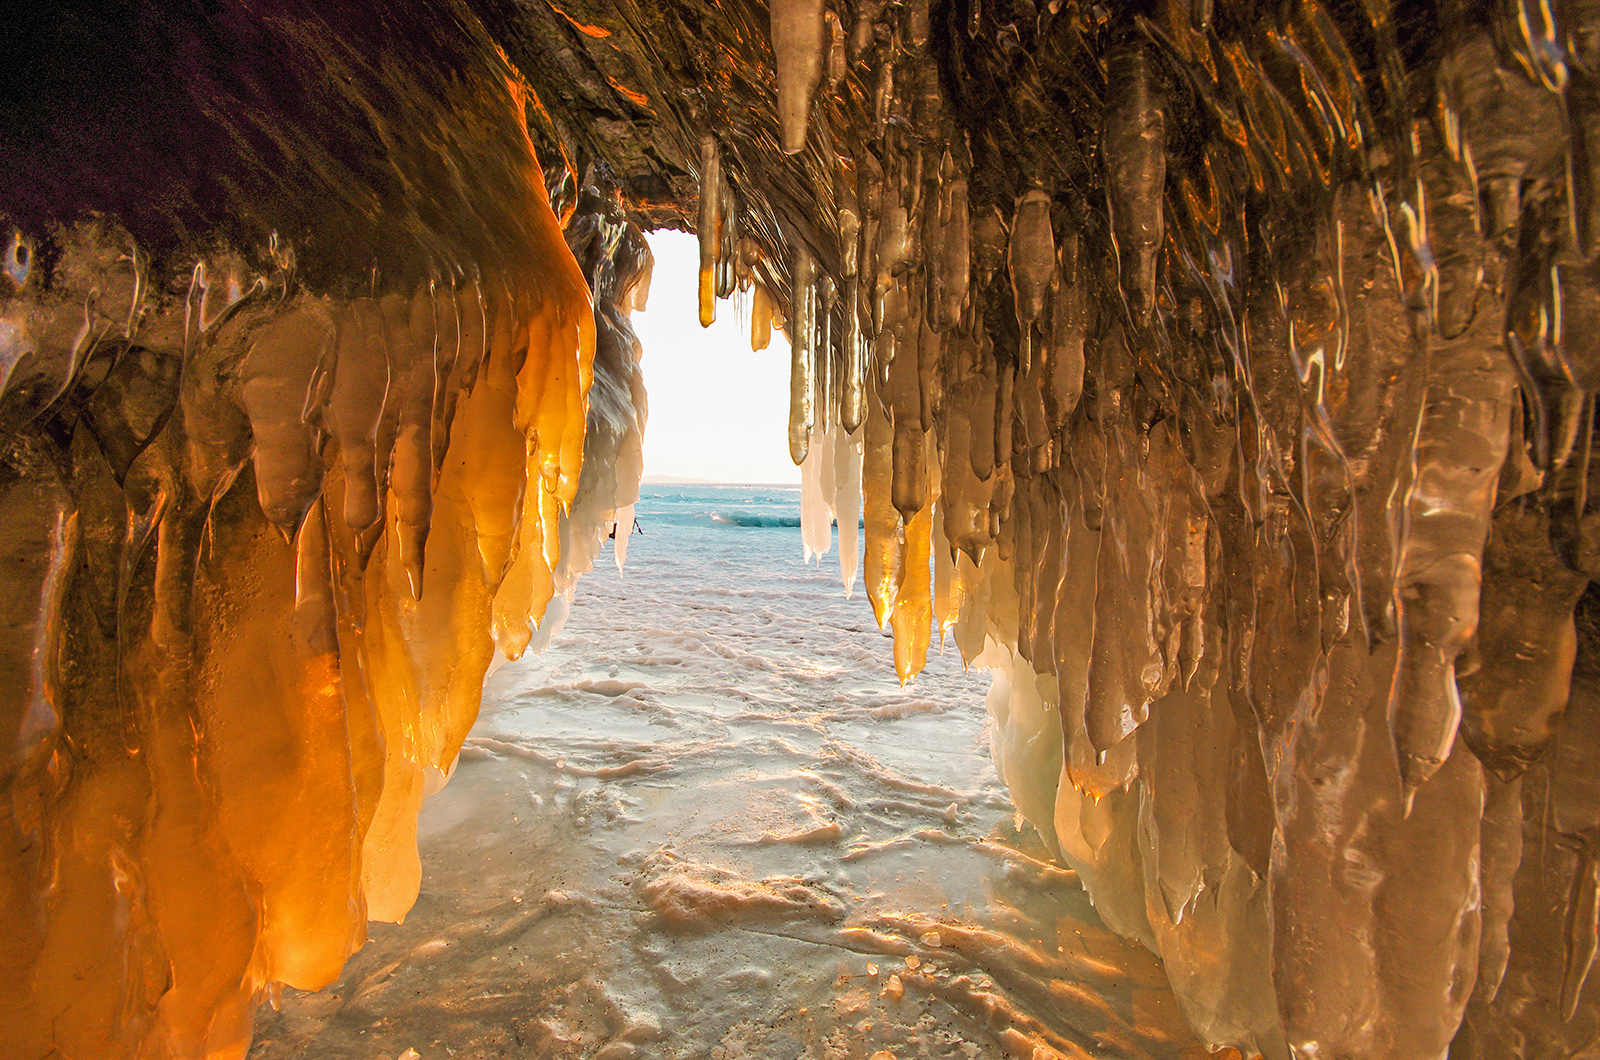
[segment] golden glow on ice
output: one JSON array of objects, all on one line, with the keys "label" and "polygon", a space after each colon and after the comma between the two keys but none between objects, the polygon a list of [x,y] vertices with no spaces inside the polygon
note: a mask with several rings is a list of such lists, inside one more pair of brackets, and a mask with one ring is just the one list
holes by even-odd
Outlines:
[{"label": "golden glow on ice", "polygon": [[[109,640],[93,615],[74,615],[65,626],[86,639],[65,690],[38,689],[46,702],[72,699],[72,721],[41,727],[43,755],[25,764],[19,797],[55,801],[45,822],[34,819],[31,858],[6,858],[0,906],[9,937],[0,947],[0,970],[30,985],[0,1001],[5,1053],[83,1057],[243,1057],[258,992],[270,983],[315,990],[333,981],[374,920],[400,920],[418,895],[417,814],[423,798],[447,776],[474,717],[496,640],[513,657],[550,600],[560,518],[577,493],[595,348],[594,312],[586,281],[564,239],[524,132],[522,208],[535,241],[519,249],[520,272],[483,278],[474,269],[398,292],[336,304],[266,276],[253,290],[280,284],[277,297],[251,296],[191,339],[174,414],[121,473],[82,443],[73,450],[78,488],[116,498],[84,539],[59,507],[59,487],[0,489],[0,522],[12,547],[55,535],[38,554],[65,563],[77,554],[98,571],[115,631]],[[14,611],[60,626],[61,580],[47,563],[17,581],[32,596]],[[154,345],[163,333],[162,307],[147,308],[141,338]],[[116,237],[91,225],[75,255]],[[29,313],[26,289],[4,311]],[[512,85],[505,106],[520,115],[520,91]],[[59,773],[72,746],[73,777]],[[136,391],[119,408],[137,415]]]}]

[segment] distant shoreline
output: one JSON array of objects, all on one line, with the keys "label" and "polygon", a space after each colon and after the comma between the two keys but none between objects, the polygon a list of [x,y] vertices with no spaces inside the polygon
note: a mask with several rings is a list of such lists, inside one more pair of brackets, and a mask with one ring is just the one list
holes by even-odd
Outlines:
[{"label": "distant shoreline", "polygon": [[800,484],[796,482],[738,482],[667,476],[644,476],[641,480],[641,486],[693,485],[716,486],[754,486],[792,488],[798,488]]}]

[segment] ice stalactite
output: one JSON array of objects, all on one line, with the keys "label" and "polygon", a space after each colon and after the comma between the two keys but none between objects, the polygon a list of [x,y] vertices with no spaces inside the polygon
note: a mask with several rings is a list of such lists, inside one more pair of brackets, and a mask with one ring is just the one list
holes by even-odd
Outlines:
[{"label": "ice stalactite", "polygon": [[1008,252],[1008,267],[1012,282],[1012,293],[1019,330],[1019,368],[1026,373],[1031,365],[1033,342],[1032,335],[1033,325],[1042,315],[1045,298],[1056,268],[1054,237],[1050,220],[1050,196],[1042,190],[1034,189],[1025,194],[1017,205]]},{"label": "ice stalactite", "polygon": [[833,505],[824,488],[824,470],[831,479],[833,462],[833,454],[830,434],[825,430],[811,432],[807,447],[807,454],[800,466],[801,482],[801,513],[800,522],[802,545],[805,561],[809,563],[814,557],[820,559],[832,546],[831,518]]},{"label": "ice stalactite", "polygon": [[701,327],[709,327],[714,320],[716,292],[716,274],[723,252],[724,196],[719,144],[715,136],[709,133],[700,138],[700,179],[698,223],[696,228],[700,254],[698,281],[698,311]]},{"label": "ice stalactite", "polygon": [[861,557],[859,528],[862,506],[862,440],[859,433],[847,434],[840,428],[833,433],[835,497],[834,513],[838,530],[841,579],[847,598],[853,596],[858,577]]},{"label": "ice stalactite", "polygon": [[806,460],[812,429],[815,424],[818,329],[815,262],[811,250],[801,245],[795,252],[788,328],[791,352],[789,450],[797,466]]},{"label": "ice stalactite", "polygon": [[825,29],[823,0],[774,0],[771,4],[771,39],[776,68],[777,107],[782,149],[786,154],[796,154],[804,149],[813,95],[821,82],[824,68]]}]

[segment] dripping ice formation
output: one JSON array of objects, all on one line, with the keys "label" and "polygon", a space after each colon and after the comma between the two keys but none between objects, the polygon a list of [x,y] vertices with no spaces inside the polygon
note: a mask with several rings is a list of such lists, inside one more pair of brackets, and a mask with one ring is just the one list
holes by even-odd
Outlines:
[{"label": "dripping ice formation", "polygon": [[[789,442],[806,484],[805,551],[862,530],[860,575],[902,681],[916,675],[935,636],[993,674],[994,755],[1018,809],[1089,890],[1105,924],[1153,949],[1200,1040],[1274,1058],[1570,1057],[1590,1048],[1600,1025],[1600,846],[1596,516],[1589,489],[1595,431],[1597,13],[1582,5],[1415,3],[1098,5],[1020,0],[774,0],[767,10],[707,0],[589,0],[573,10],[481,0],[354,6],[239,0],[206,8],[113,1],[86,15],[52,3],[16,25],[0,131],[0,211],[8,224],[0,286],[0,502],[5,808],[0,814],[0,1023],[18,1057],[242,1056],[258,990],[329,983],[375,919],[402,918],[416,895],[415,813],[450,771],[490,664],[549,639],[605,531],[635,499],[646,401],[627,313],[649,281],[642,229],[696,228],[701,321],[737,289],[751,291],[753,349],[786,328],[794,360]],[[854,545],[840,549],[844,587],[856,581]]]}]

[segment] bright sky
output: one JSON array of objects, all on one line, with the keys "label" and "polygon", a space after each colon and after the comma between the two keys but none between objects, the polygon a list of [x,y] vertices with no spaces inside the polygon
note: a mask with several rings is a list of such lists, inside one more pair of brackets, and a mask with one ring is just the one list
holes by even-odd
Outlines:
[{"label": "bright sky", "polygon": [[716,321],[708,330],[699,327],[697,305],[698,248],[694,235],[663,230],[647,236],[656,259],[647,309],[631,318],[643,346],[642,365],[649,398],[649,416],[644,439],[644,474],[736,483],[799,483],[799,471],[789,458],[787,441],[789,345],[775,328],[767,350],[750,352],[747,295],[716,303]]}]

